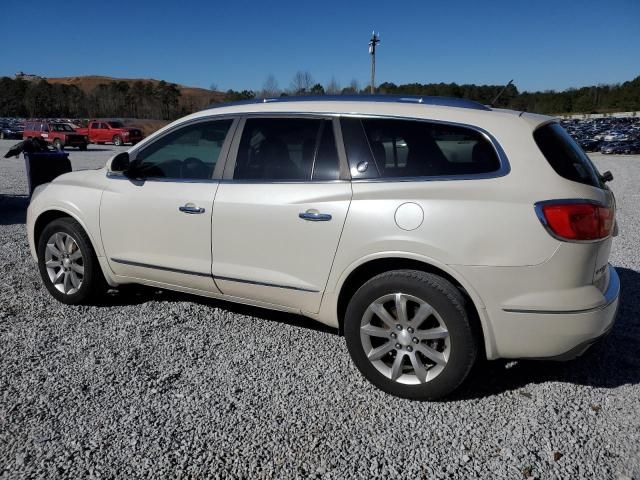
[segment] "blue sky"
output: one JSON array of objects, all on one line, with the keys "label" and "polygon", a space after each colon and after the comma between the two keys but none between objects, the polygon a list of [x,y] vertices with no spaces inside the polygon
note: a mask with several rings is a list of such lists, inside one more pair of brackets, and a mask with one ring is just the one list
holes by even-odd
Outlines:
[{"label": "blue sky", "polygon": [[102,75],[132,78],[155,78],[205,88],[214,83],[221,89],[260,89],[267,75],[273,73],[282,89],[288,87],[296,70],[308,70],[318,82],[327,83],[333,75],[344,86],[355,78],[363,85],[368,82],[369,64],[367,42],[372,30],[380,31],[382,41],[377,54],[377,81],[408,82],[506,83],[512,77],[520,90],[560,89],[629,80],[640,75],[640,0],[432,1],[372,1],[326,0],[310,2],[180,0],[73,1],[3,0],[0,9],[0,75],[11,75],[20,70],[45,76]]}]

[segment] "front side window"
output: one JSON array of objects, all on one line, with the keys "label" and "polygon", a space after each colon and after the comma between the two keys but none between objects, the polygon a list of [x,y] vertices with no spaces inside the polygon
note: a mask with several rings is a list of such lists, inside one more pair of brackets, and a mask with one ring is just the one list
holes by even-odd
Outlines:
[{"label": "front side window", "polygon": [[139,152],[135,160],[142,176],[146,178],[211,179],[226,137],[233,120],[222,120],[203,122],[183,127],[164,136]]},{"label": "front side window", "polygon": [[108,122],[108,123],[111,127],[112,128],[124,128],[124,124],[122,122],[116,121],[111,121],[113,122]]},{"label": "front side window", "polygon": [[246,120],[239,146],[233,178],[237,180],[286,180],[290,181],[333,180],[339,178],[339,164],[331,120],[290,118],[255,118]]},{"label": "front side window", "polygon": [[464,127],[439,123],[407,120],[363,118],[361,122],[380,177],[461,176],[494,172],[500,169],[500,162],[494,148],[487,138],[478,131]]}]

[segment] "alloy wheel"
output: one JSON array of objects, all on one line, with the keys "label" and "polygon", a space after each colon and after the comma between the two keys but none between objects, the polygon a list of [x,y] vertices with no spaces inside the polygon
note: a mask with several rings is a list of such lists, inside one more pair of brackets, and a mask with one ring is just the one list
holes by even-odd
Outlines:
[{"label": "alloy wheel", "polygon": [[444,370],[449,358],[451,347],[449,332],[443,319],[431,305],[423,300],[414,296],[398,292],[382,296],[370,304],[363,315],[360,326],[360,338],[364,352],[371,364],[382,374],[393,381],[405,384],[424,384],[434,379]]},{"label": "alloy wheel", "polygon": [[45,252],[45,265],[49,279],[57,290],[66,295],[71,295],[78,292],[82,284],[84,277],[84,261],[82,253],[76,240],[70,234],[63,232],[57,232],[50,236],[47,242]]}]

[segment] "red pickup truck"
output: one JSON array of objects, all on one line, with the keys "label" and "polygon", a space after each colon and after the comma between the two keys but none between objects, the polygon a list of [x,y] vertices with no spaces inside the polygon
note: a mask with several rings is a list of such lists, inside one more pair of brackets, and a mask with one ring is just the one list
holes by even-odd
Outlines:
[{"label": "red pickup truck", "polygon": [[102,144],[110,142],[117,146],[123,145],[127,143],[134,145],[144,138],[141,129],[135,128],[125,127],[123,123],[119,121],[104,120],[91,120],[88,125],[88,128],[77,128],[76,132],[87,136],[89,142],[94,143]]},{"label": "red pickup truck", "polygon": [[52,122],[44,120],[26,120],[23,135],[23,139],[27,139],[39,137],[43,138],[46,142],[52,145],[59,150],[63,150],[66,147],[76,147],[82,150],[86,150],[88,141],[86,135],[73,129],[68,123],[58,122]]}]

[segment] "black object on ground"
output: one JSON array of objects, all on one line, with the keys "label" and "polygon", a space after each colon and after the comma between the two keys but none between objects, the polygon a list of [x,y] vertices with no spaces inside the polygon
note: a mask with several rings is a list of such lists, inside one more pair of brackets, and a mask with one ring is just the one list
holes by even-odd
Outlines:
[{"label": "black object on ground", "polygon": [[28,180],[29,196],[31,196],[36,187],[40,185],[51,181],[59,175],[73,171],[67,153],[56,151],[36,151],[30,152],[24,151],[24,155]]}]

